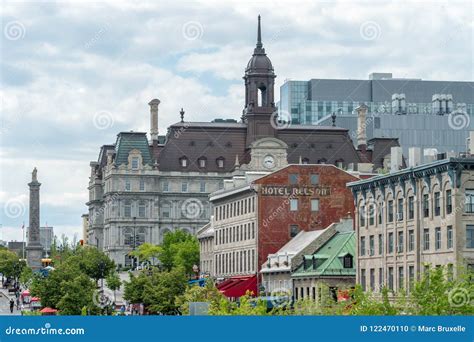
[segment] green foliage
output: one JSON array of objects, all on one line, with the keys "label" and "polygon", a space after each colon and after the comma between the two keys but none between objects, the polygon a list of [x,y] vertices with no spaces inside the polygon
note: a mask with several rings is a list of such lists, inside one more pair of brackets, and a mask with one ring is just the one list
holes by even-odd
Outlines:
[{"label": "green foliage", "polygon": [[389,293],[388,288],[384,287],[381,292],[382,297],[380,298],[375,297],[372,293],[368,292],[364,292],[361,286],[358,284],[353,292],[353,303],[349,314],[356,315],[396,315],[398,312],[397,308],[390,302],[389,297]]},{"label": "green foliage", "polygon": [[225,298],[221,298],[218,306],[214,307],[211,307],[209,313],[213,315],[236,315],[247,316],[251,315],[254,316],[267,315],[267,306],[266,302],[262,300],[257,298],[253,298],[249,290],[244,296],[240,297],[238,302],[231,302]]},{"label": "green foliage", "polygon": [[148,274],[144,272],[141,272],[136,276],[129,272],[130,277],[130,281],[124,281],[124,299],[132,303],[143,303],[144,299],[143,300],[143,295],[145,291],[145,287],[151,283],[150,278]]},{"label": "green foliage", "polygon": [[116,300],[115,295],[116,297],[116,291],[119,290],[122,284],[120,278],[117,273],[112,273],[108,275],[106,279],[106,283],[107,287],[113,291],[114,295],[114,303]]},{"label": "green foliage", "polygon": [[187,274],[192,274],[193,265],[199,265],[199,244],[196,237],[182,230],[178,230],[176,231],[165,234],[161,247],[160,260],[164,269],[168,271],[178,267],[182,267]]},{"label": "green foliage", "polygon": [[100,251],[94,247],[87,246],[80,248],[71,256],[67,260],[68,263],[76,263],[80,269],[80,270],[93,279],[97,282],[100,278],[106,278],[110,272],[111,272],[115,269],[115,265],[113,261],[104,253]]},{"label": "green foliage", "polygon": [[31,268],[27,266],[25,266],[22,270],[22,271],[19,278],[20,279],[20,283],[26,287],[28,287],[31,282],[33,278],[33,272]]},{"label": "green foliage", "polygon": [[8,250],[0,250],[0,272],[6,277],[19,278],[21,274],[23,269],[26,265],[25,261],[21,260],[17,254]]},{"label": "green foliage", "polygon": [[178,306],[181,313],[186,315],[189,314],[189,302],[209,302],[209,310],[210,312],[219,310],[222,300],[227,301],[225,297],[215,286],[212,280],[208,279],[206,282],[204,287],[202,287],[195,285],[187,287],[184,294],[176,298],[176,306]]},{"label": "green foliage", "polygon": [[136,257],[141,261],[151,261],[153,265],[155,260],[155,259],[159,258],[160,254],[162,250],[161,246],[155,245],[148,243],[142,243],[137,249],[130,253],[132,256]]},{"label": "green foliage", "polygon": [[151,282],[145,288],[144,294],[143,294],[145,306],[150,313],[163,314],[176,314],[179,308],[175,301],[176,297],[181,296],[185,291],[187,284],[187,277],[181,268],[175,268],[168,272],[166,271],[160,272],[156,270],[153,271],[150,278]]}]

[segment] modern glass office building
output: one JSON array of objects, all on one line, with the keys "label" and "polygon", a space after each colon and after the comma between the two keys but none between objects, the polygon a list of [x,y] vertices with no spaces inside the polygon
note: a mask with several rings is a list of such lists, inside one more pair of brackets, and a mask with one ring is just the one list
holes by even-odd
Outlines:
[{"label": "modern glass office building", "polygon": [[[398,137],[405,153],[410,146],[425,148],[436,148],[441,152],[465,152],[465,142],[470,130],[474,130],[474,82],[442,81],[427,81],[419,79],[395,78],[389,73],[376,73],[369,75],[369,80],[312,79],[308,81],[287,81],[280,87],[279,115],[284,118],[291,118],[293,124],[332,125],[331,113],[336,113],[336,125],[350,129],[354,135],[357,128],[355,109],[361,103],[368,105],[367,128],[368,139],[375,137]],[[459,114],[463,117],[455,117]]]}]

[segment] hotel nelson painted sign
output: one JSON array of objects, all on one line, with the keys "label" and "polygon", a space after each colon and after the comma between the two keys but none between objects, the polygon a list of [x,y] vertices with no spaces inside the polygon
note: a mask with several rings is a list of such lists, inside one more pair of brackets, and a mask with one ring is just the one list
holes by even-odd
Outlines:
[{"label": "hotel nelson painted sign", "polygon": [[292,196],[328,196],[332,193],[330,187],[312,187],[302,186],[298,187],[286,186],[281,186],[263,185],[261,188],[261,194],[264,196],[287,196],[285,197]]}]

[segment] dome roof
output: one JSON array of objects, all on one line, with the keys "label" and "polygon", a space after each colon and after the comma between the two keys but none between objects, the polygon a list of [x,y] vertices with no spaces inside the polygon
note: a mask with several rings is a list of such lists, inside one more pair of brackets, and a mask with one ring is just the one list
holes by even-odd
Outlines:
[{"label": "dome roof", "polygon": [[274,72],[272,64],[270,60],[265,53],[261,54],[254,54],[249,61],[245,70],[246,74],[253,73],[266,73],[264,74],[272,73]]},{"label": "dome roof", "polygon": [[267,56],[263,47],[261,37],[261,33],[260,14],[258,17],[258,30],[257,43],[252,56],[247,65],[245,72],[246,75],[251,74],[274,74],[274,70],[272,64],[270,60]]}]

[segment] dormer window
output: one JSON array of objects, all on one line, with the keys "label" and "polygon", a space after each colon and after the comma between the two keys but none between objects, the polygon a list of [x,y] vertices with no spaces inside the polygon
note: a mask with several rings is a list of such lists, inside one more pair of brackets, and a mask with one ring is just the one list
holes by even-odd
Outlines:
[{"label": "dormer window", "polygon": [[219,168],[224,168],[225,159],[223,157],[219,157],[216,161],[218,169]]},{"label": "dormer window", "polygon": [[353,268],[353,256],[350,254],[346,254],[343,258],[343,267],[346,268]]},{"label": "dormer window", "polygon": [[139,166],[139,158],[137,157],[133,157],[131,161],[133,171],[134,170],[138,170]]},{"label": "dormer window", "polygon": [[343,161],[344,160],[340,159],[335,162],[335,166],[342,169],[343,167]]},{"label": "dormer window", "polygon": [[200,168],[205,168],[207,163],[207,161],[205,157],[200,157],[198,160],[198,164]]},{"label": "dormer window", "polygon": [[186,168],[187,168],[189,163],[187,157],[182,157],[179,159],[180,165],[181,167]]},{"label": "dormer window", "polygon": [[320,159],[318,160],[318,164],[326,164],[327,162],[328,161],[324,158],[322,159]]},{"label": "dormer window", "polygon": [[302,160],[302,164],[309,164],[309,159],[307,158],[303,158]]}]

